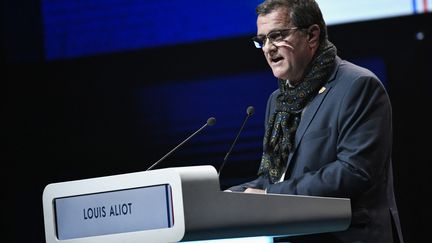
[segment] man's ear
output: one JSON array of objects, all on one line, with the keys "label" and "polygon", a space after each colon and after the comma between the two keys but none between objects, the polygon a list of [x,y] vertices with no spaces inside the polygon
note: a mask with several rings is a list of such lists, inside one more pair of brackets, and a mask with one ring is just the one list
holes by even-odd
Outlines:
[{"label": "man's ear", "polygon": [[320,38],[320,27],[316,24],[312,25],[308,28],[308,34],[307,32],[308,38],[308,42],[311,48],[314,48],[319,46]]}]

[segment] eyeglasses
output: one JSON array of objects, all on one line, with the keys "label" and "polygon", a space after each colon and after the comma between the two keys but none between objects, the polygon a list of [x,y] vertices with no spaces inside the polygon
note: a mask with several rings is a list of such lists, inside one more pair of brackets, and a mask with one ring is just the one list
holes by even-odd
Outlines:
[{"label": "eyeglasses", "polygon": [[290,35],[296,30],[302,29],[303,28],[294,27],[292,28],[291,28],[276,30],[270,32],[266,35],[259,35],[252,38],[252,42],[253,41],[256,48],[263,48],[268,40],[271,43],[280,42],[286,38]]}]

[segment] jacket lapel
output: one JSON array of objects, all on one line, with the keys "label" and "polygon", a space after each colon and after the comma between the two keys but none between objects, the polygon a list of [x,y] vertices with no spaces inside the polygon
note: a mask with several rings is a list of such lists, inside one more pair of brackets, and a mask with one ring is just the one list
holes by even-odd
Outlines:
[{"label": "jacket lapel", "polygon": [[316,113],[327,95],[330,91],[333,85],[333,80],[335,79],[338,68],[341,61],[340,57],[336,57],[336,62],[335,69],[330,77],[328,82],[324,85],[316,96],[309,104],[306,108],[302,117],[298,128],[296,132],[295,139],[295,148],[293,152],[289,154],[287,168],[289,167],[291,161],[294,154],[296,153],[298,146],[311,122],[314,118]]}]

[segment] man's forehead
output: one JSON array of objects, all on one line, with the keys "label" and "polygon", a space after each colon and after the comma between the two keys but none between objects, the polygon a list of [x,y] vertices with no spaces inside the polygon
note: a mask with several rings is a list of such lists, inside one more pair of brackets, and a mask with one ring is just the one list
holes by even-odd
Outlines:
[{"label": "man's forehead", "polygon": [[259,15],[257,19],[257,30],[258,34],[265,34],[270,31],[276,29],[282,28],[286,28],[290,26],[290,20],[289,15],[285,12],[278,11],[274,11],[270,13],[265,15]]},{"label": "man's forehead", "polygon": [[268,22],[274,23],[289,24],[290,22],[290,18],[288,10],[284,9],[277,9],[267,14],[262,14],[258,15],[257,20],[257,24],[264,24]]}]

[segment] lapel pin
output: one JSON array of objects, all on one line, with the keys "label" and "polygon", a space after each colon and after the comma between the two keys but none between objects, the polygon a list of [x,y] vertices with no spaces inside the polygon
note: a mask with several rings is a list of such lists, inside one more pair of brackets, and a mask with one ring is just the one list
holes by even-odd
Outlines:
[{"label": "lapel pin", "polygon": [[324,92],[326,89],[324,86],[319,90],[318,94],[319,93],[320,94]]}]

